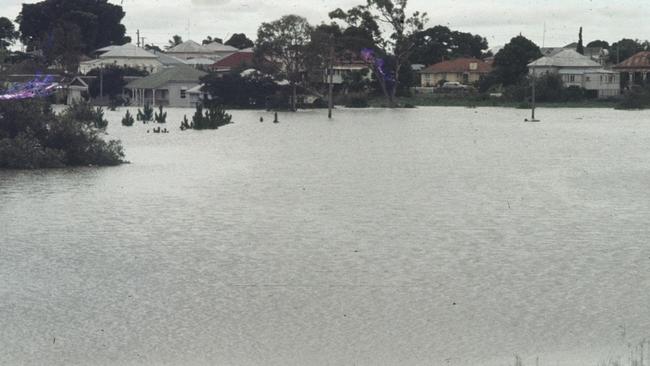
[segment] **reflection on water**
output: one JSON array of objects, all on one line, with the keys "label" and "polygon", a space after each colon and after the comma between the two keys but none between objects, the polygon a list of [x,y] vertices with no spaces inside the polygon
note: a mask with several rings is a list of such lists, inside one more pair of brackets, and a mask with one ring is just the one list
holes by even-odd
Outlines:
[{"label": "reflection on water", "polygon": [[178,131],[184,110],[170,110],[167,135],[146,133],[152,126],[121,127],[118,122],[125,111],[109,112],[111,137],[122,138],[130,164],[114,168],[88,168],[31,172],[0,172],[0,364],[59,364],[380,365],[422,365],[511,364],[517,353],[530,365],[540,355],[540,365],[592,364],[620,357],[624,341],[635,342],[650,334],[650,248],[647,244],[650,230],[650,130],[646,113],[599,110],[541,110],[542,124],[525,124],[526,111],[500,109],[422,108],[415,110],[339,111],[330,122],[322,111],[280,114],[281,124],[259,123],[261,112],[235,111],[235,124],[216,131]]}]

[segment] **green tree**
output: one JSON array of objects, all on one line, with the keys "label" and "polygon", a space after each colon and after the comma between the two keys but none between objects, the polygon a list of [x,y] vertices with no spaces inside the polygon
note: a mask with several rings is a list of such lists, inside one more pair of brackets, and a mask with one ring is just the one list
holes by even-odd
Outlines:
[{"label": "green tree", "polygon": [[79,46],[82,53],[89,54],[94,50],[112,44],[123,44],[131,40],[125,36],[126,27],[120,23],[125,15],[121,6],[111,4],[106,0],[45,0],[40,2],[31,4],[23,4],[22,9],[15,22],[19,23],[20,39],[29,49],[41,49],[45,51],[53,47],[53,43],[62,42],[58,39],[59,35],[54,31],[58,28],[65,32],[78,28]]},{"label": "green tree", "polygon": [[5,50],[14,43],[17,38],[19,37],[19,33],[15,29],[13,22],[9,19],[5,17],[0,17],[0,49]]},{"label": "green tree", "polygon": [[271,77],[266,76],[259,74],[255,74],[248,76],[243,76],[238,73],[232,73],[221,75],[212,73],[205,76],[201,79],[201,83],[204,84],[203,91],[227,107],[242,108],[266,108],[266,100],[280,90]]},{"label": "green tree", "polygon": [[410,61],[415,64],[423,64],[428,65],[437,63],[446,60],[462,57],[466,57],[483,58],[488,47],[488,41],[483,37],[478,35],[450,30],[448,27],[438,25],[434,27],[418,32],[413,35],[414,47]]},{"label": "green tree", "polygon": [[583,29],[584,28],[580,27],[579,34],[579,40],[577,46],[576,51],[581,54],[584,55],[584,51],[583,36]]},{"label": "green tree", "polygon": [[542,56],[540,48],[534,43],[521,35],[514,38],[496,54],[494,64],[495,81],[504,85],[510,85],[515,84],[521,80],[528,72],[528,64]]},{"label": "green tree", "polygon": [[166,47],[166,49],[170,49],[174,47],[183,43],[183,41],[182,37],[178,35],[175,35],[168,41],[168,45]]},{"label": "green tree", "polygon": [[104,123],[102,113],[85,104],[79,104],[71,106],[59,115],[54,114],[49,104],[43,100],[23,100],[21,101],[0,101],[0,168],[27,169],[54,168],[66,166],[117,165],[123,162],[124,156],[123,149],[119,141],[105,141],[100,137],[104,134],[97,126],[98,122]]},{"label": "green tree", "polygon": [[214,37],[208,36],[202,41],[202,45],[205,45],[216,42],[222,44],[223,44],[223,40],[220,38],[218,37]]},{"label": "green tree", "polygon": [[263,57],[273,65],[275,77],[287,79],[291,86],[292,91],[291,104],[292,110],[296,110],[297,96],[297,86],[303,83],[304,78],[306,54],[306,49],[310,41],[312,27],[305,18],[295,15],[285,15],[281,19],[268,23],[263,23],[258,30],[258,37],[256,47],[256,53],[259,58]]},{"label": "green tree", "polygon": [[610,44],[606,41],[600,40],[596,40],[587,44],[587,47],[590,48],[594,48],[599,47],[605,49],[610,49]]},{"label": "green tree", "polygon": [[84,52],[82,30],[77,24],[69,22],[63,21],[56,25],[52,32],[51,42],[44,50],[44,55],[48,63],[54,65],[59,66],[68,72],[75,73],[78,69],[80,59]]},{"label": "green tree", "polygon": [[650,45],[649,41],[644,41],[629,39],[622,39],[617,42],[613,43],[610,48],[610,62],[616,64],[624,61],[632,56],[637,53],[648,49]]},{"label": "green tree", "polygon": [[234,47],[238,49],[243,49],[250,48],[254,46],[254,42],[248,38],[246,36],[244,33],[236,33],[231,36],[231,38],[224,44]]},{"label": "green tree", "polygon": [[[363,29],[372,35],[375,46],[375,57],[385,55],[387,59],[382,62],[372,62],[371,67],[389,106],[395,107],[395,99],[400,83],[400,77],[409,64],[409,59],[413,52],[414,44],[413,35],[423,30],[427,19],[426,13],[415,12],[409,15],[406,10],[409,0],[367,0],[366,5],[356,7],[346,12],[338,9],[329,14],[331,18],[345,21],[348,25]],[[386,28],[378,27],[379,23],[385,24]]]},{"label": "green tree", "polygon": [[[121,67],[112,65],[101,69],[93,69],[86,75],[96,77],[89,83],[89,92],[92,97],[95,98],[102,94],[114,98],[122,94],[123,90],[127,83],[124,78],[127,76],[147,76],[149,73],[143,70],[129,67]],[[100,87],[103,87],[103,91],[100,94]]]}]

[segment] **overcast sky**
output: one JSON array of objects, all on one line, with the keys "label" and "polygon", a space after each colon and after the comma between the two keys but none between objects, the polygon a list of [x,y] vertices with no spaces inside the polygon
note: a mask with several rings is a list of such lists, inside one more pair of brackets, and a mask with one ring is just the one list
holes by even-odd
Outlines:
[{"label": "overcast sky", "polygon": [[[598,38],[612,42],[622,38],[650,39],[650,7],[647,0],[410,0],[409,9],[429,12],[430,26],[441,24],[455,29],[479,34],[487,38],[491,47],[503,45],[511,38],[521,33],[541,46],[544,41],[546,46],[560,46],[577,41],[578,27],[583,26],[585,43]],[[306,16],[314,25],[326,20],[328,12],[338,7],[346,9],[361,4],[362,0],[112,0],[110,2],[122,5],[127,14],[124,20],[128,34],[135,40],[136,28],[146,38],[146,42],[164,45],[173,34],[179,34],[185,39],[190,38],[200,42],[206,35],[217,36],[225,39],[233,33],[245,33],[254,41],[258,25],[291,13]],[[0,15],[14,19],[19,12],[22,1],[10,0],[0,0]]]}]

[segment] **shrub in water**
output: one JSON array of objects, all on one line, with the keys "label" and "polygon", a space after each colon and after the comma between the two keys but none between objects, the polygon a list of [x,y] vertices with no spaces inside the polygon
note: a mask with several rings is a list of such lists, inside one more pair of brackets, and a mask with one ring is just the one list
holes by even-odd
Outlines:
[{"label": "shrub in water", "polygon": [[156,122],[160,124],[165,123],[166,123],[167,113],[168,112],[163,112],[163,107],[161,104],[159,107],[159,112],[155,113],[155,117],[154,118]]},{"label": "shrub in water", "polygon": [[0,168],[26,169],[47,168],[54,168],[66,166],[117,165],[123,163],[124,153],[119,141],[106,142],[101,137],[102,131],[98,126],[98,117],[104,114],[89,106],[71,105],[59,115],[55,115],[46,101],[40,100],[24,100],[22,101],[0,101]]},{"label": "shrub in water", "polygon": [[218,128],[232,123],[232,116],[223,109],[221,105],[215,104],[210,104],[204,112],[202,104],[197,104],[195,113],[192,120],[192,128],[197,130],[212,129],[218,129]]},{"label": "shrub in water", "polygon": [[145,123],[152,121],[154,117],[154,111],[150,104],[145,104],[143,110],[138,109],[137,116],[137,120],[142,122]]},{"label": "shrub in water", "polygon": [[105,129],[108,125],[108,121],[104,117],[104,113],[103,108],[100,107],[96,108],[92,107],[89,102],[83,101],[73,101],[63,113],[69,116],[71,119],[83,122],[87,124],[90,124],[94,127],[100,129]]},{"label": "shrub in water", "polygon": [[122,119],[122,125],[125,126],[129,126],[127,127],[133,126],[135,122],[133,117],[127,109],[125,116]]},{"label": "shrub in water", "polygon": [[189,121],[186,114],[184,117],[182,121],[181,120],[180,128],[182,131],[193,128],[193,125],[189,123]]}]

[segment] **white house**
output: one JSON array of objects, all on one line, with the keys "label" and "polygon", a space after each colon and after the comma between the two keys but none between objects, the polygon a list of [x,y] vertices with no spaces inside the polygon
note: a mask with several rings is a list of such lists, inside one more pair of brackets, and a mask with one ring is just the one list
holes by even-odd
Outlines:
[{"label": "white house", "polygon": [[183,65],[170,68],[166,68],[159,72],[131,82],[124,88],[130,91],[131,100],[133,105],[140,105],[149,104],[153,106],[160,105],[172,107],[190,107],[194,106],[193,102],[189,95],[188,91],[200,85],[200,78],[208,74],[187,65]]},{"label": "white house", "polygon": [[620,82],[619,75],[613,71],[607,70],[600,64],[589,57],[580,54],[574,50],[569,49],[565,49],[559,52],[545,56],[529,64],[529,74],[538,77],[545,74],[554,73],[560,75],[565,86],[576,86],[584,88],[591,92],[599,98],[606,98],[620,96]]},{"label": "white house", "polygon": [[156,55],[132,44],[126,44],[121,46],[110,46],[108,51],[103,53],[96,59],[79,63],[79,72],[85,75],[91,70],[96,68],[112,66],[138,68],[153,73],[157,72],[165,66],[163,64]]}]

